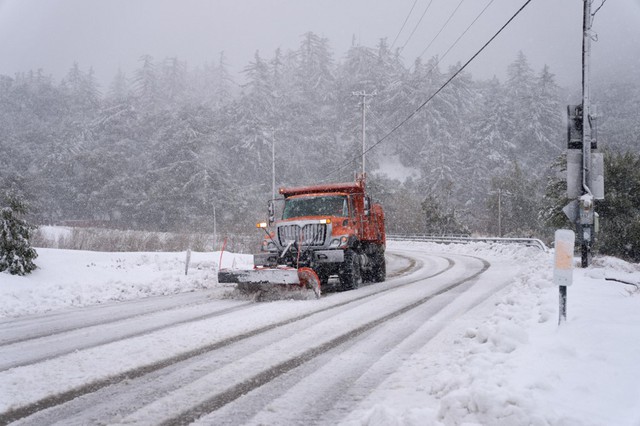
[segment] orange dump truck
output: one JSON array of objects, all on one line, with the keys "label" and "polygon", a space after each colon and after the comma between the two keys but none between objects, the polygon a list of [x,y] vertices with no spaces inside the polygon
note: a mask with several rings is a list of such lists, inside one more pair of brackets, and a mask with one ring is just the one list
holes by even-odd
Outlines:
[{"label": "orange dump truck", "polygon": [[279,190],[284,202],[281,218],[276,219],[273,201],[269,203],[269,223],[258,224],[267,231],[260,253],[254,256],[254,269],[249,271],[220,270],[219,282],[234,282],[244,289],[269,286],[297,286],[312,289],[319,298],[321,288],[327,286],[332,275],[339,279],[338,289],[343,290],[355,289],[363,282],[383,282],[386,276],[385,251],[386,241],[385,236],[384,213],[381,205],[373,202],[366,192],[364,179],[360,179],[355,182],[284,188]]}]

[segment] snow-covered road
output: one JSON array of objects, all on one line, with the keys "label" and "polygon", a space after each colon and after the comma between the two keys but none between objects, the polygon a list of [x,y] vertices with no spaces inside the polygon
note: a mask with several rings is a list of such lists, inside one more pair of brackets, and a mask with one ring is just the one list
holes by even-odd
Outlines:
[{"label": "snow-covered road", "polygon": [[[90,424],[342,424],[351,426],[404,425],[576,425],[640,425],[640,328],[639,289],[604,278],[640,283],[640,266],[609,258],[595,259],[593,268],[575,271],[575,284],[569,289],[569,318],[561,328],[557,324],[557,290],[552,281],[552,255],[532,248],[475,243],[465,246],[391,241],[387,250],[388,281],[341,293],[327,293],[319,300],[287,300],[257,302],[236,296],[230,287],[216,283],[215,272],[220,253],[192,253],[190,273],[185,277],[185,253],[102,253],[39,249],[39,269],[27,278],[0,274],[0,424],[45,425]],[[249,256],[224,255],[223,266],[252,264]]]},{"label": "snow-covered road", "polygon": [[418,250],[394,250],[389,253],[389,279],[384,283],[367,286],[356,291],[326,294],[320,301],[280,301],[260,303],[218,298],[216,291],[202,291],[4,321],[0,326],[0,387],[8,397],[0,401],[1,422],[23,418],[21,424],[157,423],[199,421],[210,424],[263,423],[335,423],[378,382],[411,353],[413,346],[438,333],[447,323],[507,284],[517,268],[492,264],[480,258],[454,254],[434,255]]}]

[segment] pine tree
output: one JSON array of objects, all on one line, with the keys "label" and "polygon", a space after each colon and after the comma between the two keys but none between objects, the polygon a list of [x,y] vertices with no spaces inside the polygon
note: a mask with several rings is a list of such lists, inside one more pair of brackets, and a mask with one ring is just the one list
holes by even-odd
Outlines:
[{"label": "pine tree", "polygon": [[308,32],[303,35],[303,39],[296,53],[298,64],[296,85],[301,96],[306,97],[308,102],[313,102],[317,104],[324,104],[331,100],[334,94],[333,87],[334,82],[333,67],[333,58],[326,38],[322,38],[311,32]]},{"label": "pine tree", "polygon": [[153,110],[159,97],[159,78],[154,61],[153,57],[149,55],[142,55],[139,60],[142,64],[140,68],[135,71],[133,82],[133,87],[139,103],[145,108],[145,112],[149,112]]},{"label": "pine tree", "polygon": [[0,210],[0,272],[7,271],[13,275],[25,275],[37,268],[33,261],[37,256],[36,252],[31,246],[30,241],[31,231],[36,228],[27,222],[21,217],[28,212],[28,207],[25,201],[16,193],[12,191],[4,194],[2,202],[3,207]]},{"label": "pine tree", "polygon": [[229,71],[229,67],[224,52],[220,52],[217,65],[212,65],[208,71],[208,76],[206,77],[210,80],[207,84],[211,85],[212,95],[212,100],[211,104],[214,109],[219,109],[231,101],[233,97],[232,88],[235,84],[235,83]]},{"label": "pine tree", "polygon": [[507,235],[520,236],[534,235],[540,228],[540,219],[538,213],[541,197],[538,183],[525,174],[518,162],[514,162],[511,170],[507,173],[493,178],[491,183],[492,195],[488,198],[489,228],[499,236]]},{"label": "pine tree", "polygon": [[424,216],[425,224],[425,233],[429,235],[445,235],[468,234],[469,232],[467,227],[460,223],[455,207],[448,207],[441,201],[441,197],[429,194],[421,204],[422,212]]},{"label": "pine tree", "polygon": [[567,196],[567,174],[566,166],[567,158],[564,152],[553,162],[548,173],[544,195],[538,215],[542,225],[546,226],[546,236],[551,238],[556,229],[561,229],[563,228],[572,229],[574,226],[562,210],[571,200]]},{"label": "pine tree", "polygon": [[477,205],[485,204],[490,181],[492,176],[505,172],[515,157],[515,147],[511,141],[512,131],[511,111],[508,107],[503,88],[498,79],[496,77],[480,86],[475,116],[470,119],[470,135],[466,147],[462,152],[461,167],[462,190],[468,200]]},{"label": "pine tree", "polygon": [[534,89],[536,82],[533,70],[530,66],[526,57],[523,52],[519,52],[515,61],[508,66],[507,71],[507,79],[505,87],[508,106],[512,113],[512,133],[510,137],[514,144],[518,152],[529,152],[533,143],[534,131],[532,117],[532,108],[534,96]]},{"label": "pine tree", "polygon": [[186,62],[181,61],[176,57],[168,58],[162,63],[160,78],[160,91],[162,95],[162,98],[167,108],[175,108],[176,105],[184,104],[184,100],[186,93],[187,84],[186,80],[187,70],[187,66]]},{"label": "pine tree", "polygon": [[605,173],[606,191],[605,200],[596,203],[596,210],[600,216],[601,229],[598,246],[601,253],[620,257],[635,262],[640,262],[640,155],[630,152],[622,154],[618,153],[605,152]]}]

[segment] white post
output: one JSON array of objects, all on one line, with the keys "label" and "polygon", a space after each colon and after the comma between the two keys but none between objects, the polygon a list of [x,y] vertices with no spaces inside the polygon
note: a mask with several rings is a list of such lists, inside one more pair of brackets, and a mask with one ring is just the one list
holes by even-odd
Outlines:
[{"label": "white post", "polygon": [[573,281],[573,260],[575,241],[575,235],[574,231],[561,229],[555,232],[555,245],[554,268],[554,283],[559,286],[559,324],[566,320],[567,290],[567,286],[571,285]]},{"label": "white post", "polygon": [[216,211],[216,207],[214,202],[213,209],[213,249],[214,251],[217,246],[217,226]]},{"label": "white post", "polygon": [[190,262],[191,252],[190,248],[188,248],[186,253],[185,268],[185,277],[188,273],[188,271]]}]

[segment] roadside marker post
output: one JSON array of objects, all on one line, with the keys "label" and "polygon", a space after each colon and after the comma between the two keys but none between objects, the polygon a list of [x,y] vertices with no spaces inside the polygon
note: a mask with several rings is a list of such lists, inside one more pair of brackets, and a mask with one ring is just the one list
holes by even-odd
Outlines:
[{"label": "roadside marker post", "polygon": [[567,292],[567,287],[571,285],[573,281],[573,261],[575,241],[575,233],[571,230],[566,230],[562,229],[555,232],[555,245],[554,268],[554,283],[559,286],[559,325],[566,320]]},{"label": "roadside marker post", "polygon": [[188,275],[188,271],[190,262],[191,254],[191,250],[189,247],[186,252],[185,269],[185,276]]}]

